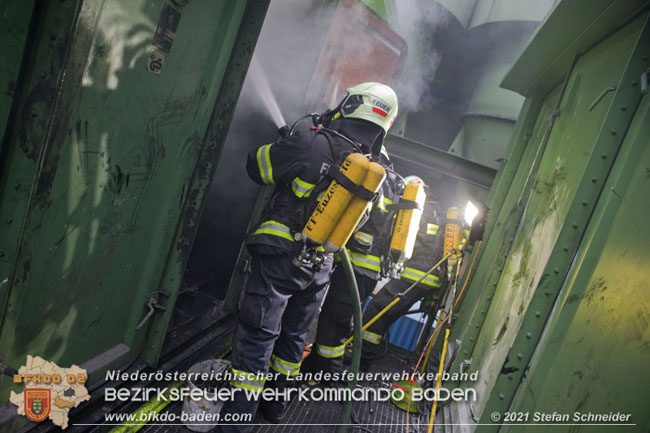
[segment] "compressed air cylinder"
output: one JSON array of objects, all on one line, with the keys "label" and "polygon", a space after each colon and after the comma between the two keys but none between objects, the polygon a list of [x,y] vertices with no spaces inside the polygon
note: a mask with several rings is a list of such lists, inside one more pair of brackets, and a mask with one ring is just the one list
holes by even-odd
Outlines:
[{"label": "compressed air cylinder", "polygon": [[[306,241],[321,245],[325,244],[338,222],[350,203],[353,197],[353,193],[347,190],[334,179],[325,192],[323,197],[318,205],[308,220],[302,232],[303,237]],[[359,153],[354,153],[347,156],[340,169],[344,175],[354,183],[358,185],[362,183],[368,171],[369,162],[367,158]]]},{"label": "compressed air cylinder", "polygon": [[[462,228],[459,223],[448,222],[445,226],[444,251],[444,256],[447,256],[454,248],[458,248],[463,238]],[[451,281],[453,275],[454,269],[458,262],[458,258],[455,254],[449,257],[447,264],[448,280]],[[456,221],[461,218],[461,210],[457,207],[451,207],[447,209],[446,216],[447,220]]]},{"label": "compressed air cylinder", "polygon": [[[363,199],[357,196],[354,196],[335,227],[324,246],[326,253],[338,251],[345,246],[359,222],[370,202]],[[380,165],[374,162],[370,162],[368,166],[368,171],[363,181],[362,186],[374,193],[378,191],[386,176],[385,169]]]},{"label": "compressed air cylinder", "polygon": [[[444,252],[444,256],[450,253],[454,248],[458,248],[463,237],[462,228],[460,224],[451,222],[445,225]],[[461,219],[461,210],[457,207],[451,207],[447,209],[446,216],[447,220],[453,221],[457,221]]]},{"label": "compressed air cylinder", "polygon": [[407,184],[402,195],[402,199],[417,202],[421,209],[404,209],[399,211],[397,217],[390,246],[392,259],[396,263],[402,264],[410,259],[412,255],[422,213],[422,208],[426,199],[426,195],[424,189],[424,184],[418,181]]}]

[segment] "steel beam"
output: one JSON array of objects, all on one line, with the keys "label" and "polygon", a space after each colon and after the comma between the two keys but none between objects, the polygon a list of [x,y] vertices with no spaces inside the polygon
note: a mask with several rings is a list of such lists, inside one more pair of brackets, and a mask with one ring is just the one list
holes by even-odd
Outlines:
[{"label": "steel beam", "polygon": [[426,168],[480,187],[485,189],[489,189],[496,175],[497,170],[441,150],[434,147],[401,137],[394,135],[388,134],[385,138],[384,142],[388,150],[389,156],[397,160],[402,160],[414,165],[427,167]]}]

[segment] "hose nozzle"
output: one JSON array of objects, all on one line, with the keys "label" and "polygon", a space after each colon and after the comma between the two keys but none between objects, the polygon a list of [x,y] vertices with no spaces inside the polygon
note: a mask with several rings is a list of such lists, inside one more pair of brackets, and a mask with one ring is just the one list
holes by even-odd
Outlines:
[{"label": "hose nozzle", "polygon": [[286,124],[278,129],[278,133],[281,137],[285,138],[289,136],[291,134],[291,130]]},{"label": "hose nozzle", "polygon": [[322,125],[323,115],[318,113],[311,113],[311,116],[312,122],[315,127],[319,127]]}]

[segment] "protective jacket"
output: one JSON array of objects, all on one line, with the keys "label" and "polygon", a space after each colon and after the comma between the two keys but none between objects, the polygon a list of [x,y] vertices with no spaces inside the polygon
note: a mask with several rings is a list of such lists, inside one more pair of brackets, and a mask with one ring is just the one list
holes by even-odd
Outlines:
[{"label": "protective jacket", "polygon": [[[412,257],[406,264],[399,280],[392,280],[387,284],[372,298],[363,315],[363,322],[366,323],[387,306],[400,293],[404,293],[414,282],[418,280],[443,257],[444,243],[444,222],[442,210],[434,202],[426,202],[423,211]],[[409,310],[413,304],[424,297],[434,293],[441,285],[441,280],[447,274],[444,265],[428,276],[412,289],[392,308],[370,326],[362,332],[363,346],[361,364],[362,370],[367,371],[378,353],[379,347],[387,328],[396,320]]]},{"label": "protective jacket", "polygon": [[294,234],[301,231],[317,204],[319,194],[327,188],[331,180],[326,174],[331,165],[339,166],[350,153],[359,152],[365,154],[373,153],[373,145],[361,144],[380,142],[377,137],[382,131],[378,128],[368,128],[368,122],[354,119],[343,119],[331,123],[331,129],[313,129],[302,131],[271,144],[264,145],[248,154],[247,171],[252,180],[260,184],[273,184],[277,185],[261,223],[247,241],[247,247],[252,253],[269,254],[290,253],[294,251]]}]

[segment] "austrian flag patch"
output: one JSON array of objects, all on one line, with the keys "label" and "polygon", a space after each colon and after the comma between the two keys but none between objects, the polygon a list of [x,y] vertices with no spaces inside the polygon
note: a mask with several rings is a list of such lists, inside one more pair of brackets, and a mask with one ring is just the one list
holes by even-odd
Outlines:
[{"label": "austrian flag patch", "polygon": [[373,106],[373,112],[380,114],[382,117],[386,117],[391,110],[392,108],[383,102],[375,98],[371,98],[371,102]]}]

